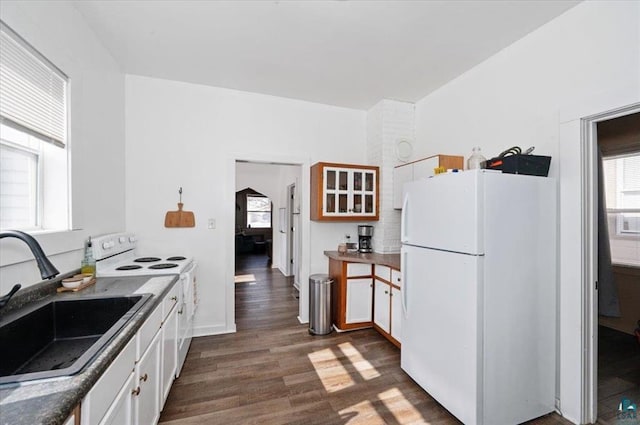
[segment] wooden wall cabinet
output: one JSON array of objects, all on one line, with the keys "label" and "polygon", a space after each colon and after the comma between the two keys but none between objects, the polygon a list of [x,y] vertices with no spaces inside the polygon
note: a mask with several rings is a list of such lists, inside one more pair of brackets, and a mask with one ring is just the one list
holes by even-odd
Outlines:
[{"label": "wooden wall cabinet", "polygon": [[373,285],[372,272],[372,265],[363,263],[352,263],[336,260],[329,258],[329,274],[334,282],[332,286],[332,317],[334,326],[339,330],[353,330],[372,326]]},{"label": "wooden wall cabinet", "polygon": [[377,221],[379,217],[379,167],[372,166],[318,162],[311,167],[311,220],[320,221]]},{"label": "wooden wall cabinet", "polygon": [[440,155],[436,155],[395,167],[393,173],[393,209],[402,209],[402,192],[404,183],[435,175],[434,169],[438,167],[443,167],[447,169],[458,169],[462,170],[464,166],[464,159],[462,156]]}]

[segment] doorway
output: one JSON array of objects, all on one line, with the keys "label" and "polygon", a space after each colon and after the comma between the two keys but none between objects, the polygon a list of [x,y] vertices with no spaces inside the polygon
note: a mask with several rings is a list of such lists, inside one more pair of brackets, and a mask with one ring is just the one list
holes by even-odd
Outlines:
[{"label": "doorway", "polygon": [[[631,398],[640,398],[640,386],[640,369],[626,370],[633,376],[631,385],[612,387],[611,383],[620,382],[619,372],[625,372],[623,367],[608,367],[613,365],[605,363],[615,358],[619,365],[625,363],[629,358],[620,357],[620,348],[624,346],[630,347],[636,344],[632,335],[628,335],[632,344],[621,344],[618,334],[609,332],[608,326],[602,327],[599,312],[600,291],[605,292],[599,280],[599,253],[598,234],[603,227],[598,224],[598,201],[600,197],[598,178],[598,147],[599,125],[605,125],[608,121],[640,113],[640,103],[633,103],[628,106],[609,109],[603,112],[582,118],[578,127],[570,122],[562,128],[569,134],[579,134],[579,164],[581,194],[579,198],[581,207],[580,226],[582,231],[566,246],[572,246],[576,242],[580,242],[581,272],[581,333],[579,341],[573,340],[569,346],[560,352],[561,357],[569,354],[577,348],[581,346],[581,353],[579,357],[580,391],[578,400],[566,392],[571,386],[565,386],[561,396],[562,404],[571,406],[574,400],[578,402],[579,410],[578,423],[617,423],[626,413],[623,406],[637,404],[638,400],[631,401]],[[577,258],[565,247],[560,254],[573,263]],[[566,261],[560,265],[566,269],[560,274],[566,276],[574,273]],[[571,370],[566,367],[560,370],[560,377],[571,375]],[[565,208],[564,215],[573,208]],[[561,328],[568,329],[561,322]],[[571,186],[575,182],[570,182],[566,187]],[[640,311],[636,306],[635,312]],[[564,202],[565,207],[570,205]],[[571,317],[565,314],[565,318]]]},{"label": "doorway", "polygon": [[[238,301],[243,301],[244,305],[251,305],[247,297],[255,296],[260,297],[275,289],[270,285],[274,282],[287,282],[298,299],[298,291],[294,289],[294,278],[293,271],[300,268],[299,264],[300,235],[298,219],[299,213],[299,196],[296,190],[301,180],[301,166],[297,164],[235,160],[235,184],[234,277],[234,324],[240,319],[246,320],[252,312],[238,311]],[[292,319],[299,315],[299,308],[290,312]]]},{"label": "doorway", "polygon": [[597,423],[640,423],[637,407],[640,403],[640,156],[640,111],[607,120],[600,121],[596,124],[599,174],[598,185],[598,284],[598,312],[596,333],[597,365]]}]

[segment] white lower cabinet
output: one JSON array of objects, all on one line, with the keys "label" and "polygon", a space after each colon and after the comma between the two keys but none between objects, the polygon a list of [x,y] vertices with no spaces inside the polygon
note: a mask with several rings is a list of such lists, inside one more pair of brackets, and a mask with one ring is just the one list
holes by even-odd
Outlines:
[{"label": "white lower cabinet", "polygon": [[403,312],[402,303],[402,294],[401,290],[391,286],[391,320],[390,333],[393,338],[397,341],[401,343],[402,341],[402,316]]},{"label": "white lower cabinet", "polygon": [[371,322],[372,316],[372,278],[355,279],[347,279],[346,308],[346,323]]},{"label": "white lower cabinet", "polygon": [[[142,325],[136,334],[114,360],[81,402],[81,425],[153,425],[158,422],[162,408],[174,379],[177,362],[177,330],[176,289],[175,285]],[[163,322],[164,313],[168,313]]]},{"label": "white lower cabinet", "polygon": [[154,424],[159,420],[161,407],[160,390],[161,379],[160,370],[160,348],[161,332],[159,331],[156,335],[136,366],[136,377],[137,387],[133,393],[135,397],[135,413],[136,419],[135,423],[139,425]]},{"label": "white lower cabinet", "polygon": [[166,400],[173,382],[175,378],[177,366],[177,307],[174,306],[164,322],[162,328],[162,369],[161,404],[163,405]]},{"label": "white lower cabinet", "polygon": [[385,332],[390,333],[390,285],[377,279],[375,280],[374,297],[374,323]]},{"label": "white lower cabinet", "polygon": [[401,342],[402,312],[402,293],[400,288],[401,280],[399,271],[390,268],[386,266],[374,265],[374,272],[375,279],[374,288],[374,309],[373,314],[375,327],[388,338],[397,345]]},{"label": "white lower cabinet", "polygon": [[134,390],[136,374],[132,371],[129,376],[123,387],[122,387],[115,400],[100,423],[100,425],[135,425],[134,420],[134,411],[132,391]]}]

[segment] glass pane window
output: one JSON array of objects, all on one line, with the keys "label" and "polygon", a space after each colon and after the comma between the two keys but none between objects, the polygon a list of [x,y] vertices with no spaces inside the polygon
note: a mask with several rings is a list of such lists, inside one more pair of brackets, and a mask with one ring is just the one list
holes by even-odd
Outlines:
[{"label": "glass pane window", "polygon": [[38,171],[39,155],[32,151],[2,143],[0,147],[0,228],[5,229],[13,228],[22,229],[34,229],[38,227]]},{"label": "glass pane window", "polygon": [[269,198],[263,196],[247,195],[247,227],[254,228],[271,228],[271,202]]},{"label": "glass pane window", "polygon": [[606,204],[610,215],[615,215],[616,219],[615,233],[620,234],[640,235],[640,229],[638,219],[640,216],[640,154],[619,158],[605,159],[603,162],[605,178],[606,195]]},{"label": "glass pane window", "polygon": [[612,256],[612,262],[622,264],[640,264],[640,152],[629,156],[603,159],[603,165],[605,182],[605,197],[608,216],[607,218]]},{"label": "glass pane window", "polygon": [[29,43],[0,21],[0,121],[0,229],[37,230],[65,230],[70,228],[69,175],[68,171],[69,159],[67,134],[68,126],[68,77]]}]

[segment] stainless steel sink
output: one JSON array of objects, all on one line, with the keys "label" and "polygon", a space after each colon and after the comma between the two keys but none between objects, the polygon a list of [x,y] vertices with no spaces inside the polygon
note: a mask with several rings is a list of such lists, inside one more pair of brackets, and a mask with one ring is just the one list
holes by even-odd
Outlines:
[{"label": "stainless steel sink", "polygon": [[73,375],[81,371],[130,320],[151,296],[147,294],[131,296],[69,299],[65,300],[53,300],[43,305],[39,305],[8,318],[3,319],[0,323],[0,384]]}]

